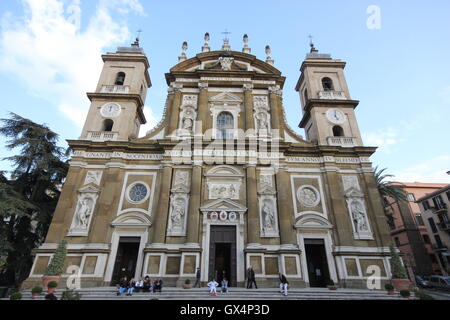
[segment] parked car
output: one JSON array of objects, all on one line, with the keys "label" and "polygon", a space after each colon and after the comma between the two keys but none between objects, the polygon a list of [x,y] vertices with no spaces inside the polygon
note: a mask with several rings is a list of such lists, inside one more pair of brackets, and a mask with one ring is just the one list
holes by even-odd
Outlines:
[{"label": "parked car", "polygon": [[420,287],[423,288],[431,288],[431,286],[428,280],[425,280],[425,278],[421,276],[417,275],[415,277],[416,284]]},{"label": "parked car", "polygon": [[434,288],[438,289],[449,290],[450,292],[450,276],[431,276],[430,279],[429,284]]}]

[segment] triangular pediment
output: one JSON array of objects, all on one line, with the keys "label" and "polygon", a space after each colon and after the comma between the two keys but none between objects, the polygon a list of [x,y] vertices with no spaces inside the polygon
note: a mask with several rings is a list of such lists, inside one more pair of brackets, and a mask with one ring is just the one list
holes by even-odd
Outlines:
[{"label": "triangular pediment", "polygon": [[220,102],[237,103],[241,103],[244,101],[238,97],[237,96],[227,92],[224,92],[210,98],[209,102]]},{"label": "triangular pediment", "polygon": [[222,211],[230,211],[243,212],[247,211],[247,207],[244,206],[234,201],[227,199],[220,199],[213,201],[200,208],[201,212]]}]

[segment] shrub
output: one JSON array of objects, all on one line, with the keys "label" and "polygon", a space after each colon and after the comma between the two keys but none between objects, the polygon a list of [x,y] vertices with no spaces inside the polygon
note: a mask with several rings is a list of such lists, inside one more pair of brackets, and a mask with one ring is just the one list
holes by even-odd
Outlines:
[{"label": "shrub", "polygon": [[418,291],[417,290],[416,295],[420,300],[436,300],[433,297],[427,294],[422,291]]},{"label": "shrub", "polygon": [[44,273],[45,276],[60,276],[63,274],[64,270],[64,263],[66,258],[67,252],[67,242],[66,240],[62,240],[58,246],[52,259],[50,263],[47,267]]},{"label": "shrub", "polygon": [[66,289],[62,294],[61,300],[80,300],[81,298],[81,294],[73,290]]},{"label": "shrub", "polygon": [[401,296],[404,297],[409,297],[410,295],[410,291],[408,290],[401,290],[400,293]]},{"label": "shrub", "polygon": [[190,285],[188,284],[192,284],[191,283],[190,279],[186,279],[185,282],[185,284]]},{"label": "shrub", "polygon": [[394,286],[392,284],[388,283],[385,284],[385,289],[389,291],[394,290]]},{"label": "shrub", "polygon": [[34,294],[41,294],[43,292],[43,288],[40,286],[36,286],[34,287],[33,287],[31,291],[33,295]]},{"label": "shrub", "polygon": [[392,278],[395,279],[408,279],[407,274],[405,269],[398,254],[395,249],[393,245],[391,245],[390,248],[390,253],[391,257],[390,262],[392,273]]},{"label": "shrub", "polygon": [[329,279],[327,283],[328,286],[334,286],[335,284],[333,280],[331,279]]},{"label": "shrub", "polygon": [[12,293],[10,296],[10,300],[21,300],[22,298],[22,294],[19,292],[14,292],[16,293]]},{"label": "shrub", "polygon": [[47,288],[56,288],[58,285],[59,284],[55,281],[50,281],[47,286],[49,287]]}]

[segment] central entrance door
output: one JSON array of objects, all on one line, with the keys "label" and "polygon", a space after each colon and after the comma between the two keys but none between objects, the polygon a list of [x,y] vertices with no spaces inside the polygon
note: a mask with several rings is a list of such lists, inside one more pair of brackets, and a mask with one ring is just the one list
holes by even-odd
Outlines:
[{"label": "central entrance door", "polygon": [[210,248],[209,271],[208,280],[215,279],[220,284],[224,277],[228,280],[228,286],[235,286],[237,281],[236,268],[236,226],[210,226]]},{"label": "central entrance door", "polygon": [[116,256],[115,265],[112,278],[112,285],[117,284],[123,276],[127,276],[128,280],[129,280],[135,276],[136,267],[140,244],[140,237],[120,237],[119,243]]},{"label": "central entrance door", "polygon": [[305,247],[307,264],[309,279],[310,287],[326,287],[327,283],[330,278],[324,240],[322,239],[305,239]]}]

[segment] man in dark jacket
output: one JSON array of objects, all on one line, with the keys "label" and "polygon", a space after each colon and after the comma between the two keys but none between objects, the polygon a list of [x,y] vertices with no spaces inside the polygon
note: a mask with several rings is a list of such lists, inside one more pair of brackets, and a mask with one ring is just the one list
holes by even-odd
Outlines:
[{"label": "man in dark jacket", "polygon": [[253,266],[249,266],[249,268],[247,270],[247,289],[251,289],[253,287],[253,283],[255,285],[255,289],[257,289],[256,279],[255,277],[255,273],[252,267]]},{"label": "man in dark jacket", "polygon": [[194,285],[194,287],[196,287],[200,288],[201,286],[201,280],[200,282],[201,276],[201,269],[199,268],[197,268],[196,275],[196,281]]}]

